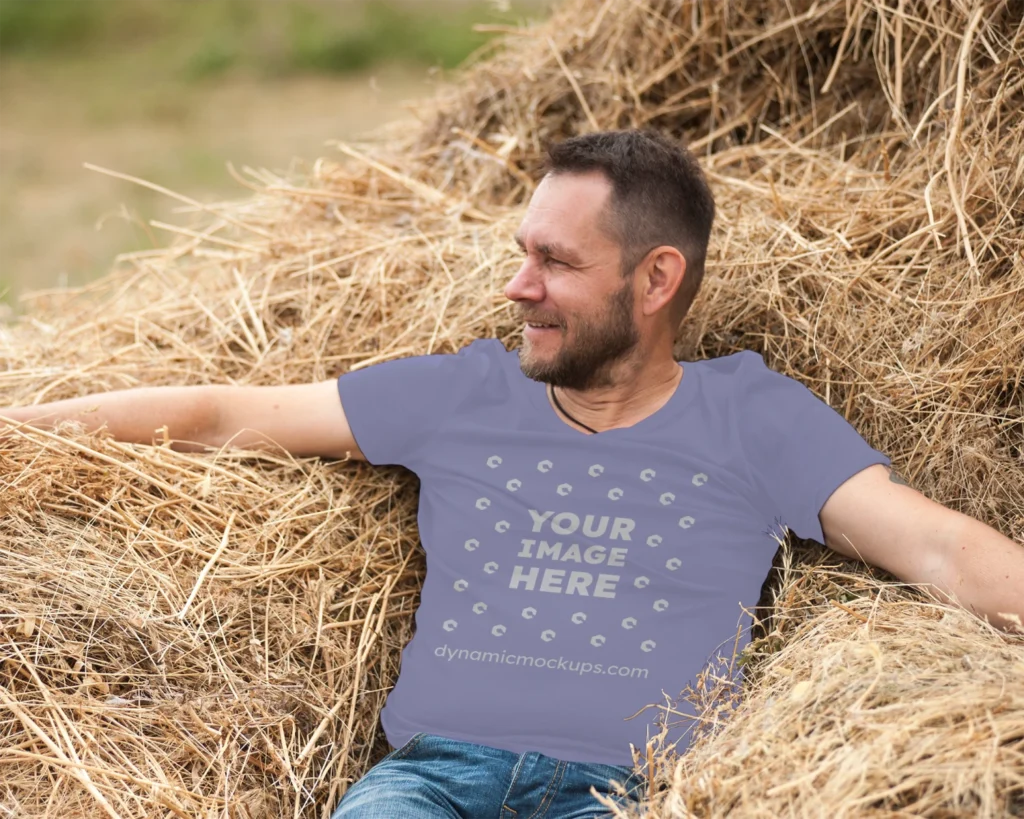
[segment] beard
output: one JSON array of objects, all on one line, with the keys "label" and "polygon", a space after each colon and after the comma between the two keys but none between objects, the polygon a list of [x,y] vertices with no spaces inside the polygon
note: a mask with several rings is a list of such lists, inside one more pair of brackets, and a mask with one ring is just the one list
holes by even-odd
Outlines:
[{"label": "beard", "polygon": [[551,361],[538,360],[526,339],[520,351],[520,364],[522,372],[531,379],[567,389],[584,390],[612,385],[611,368],[636,347],[640,338],[632,313],[633,307],[632,280],[627,280],[622,288],[610,299],[605,317],[597,321],[579,317],[573,319],[573,337],[571,346],[564,343],[565,335],[563,331],[563,345]]}]

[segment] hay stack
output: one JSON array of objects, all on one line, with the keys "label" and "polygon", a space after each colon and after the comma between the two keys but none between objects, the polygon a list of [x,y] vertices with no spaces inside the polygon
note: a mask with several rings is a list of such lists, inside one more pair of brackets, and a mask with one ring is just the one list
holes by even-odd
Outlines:
[{"label": "hay stack", "polygon": [[[246,169],[247,200],[188,208],[170,249],[127,255],[117,272],[78,293],[39,295],[25,320],[0,330],[0,403],[26,403],[142,384],[307,382],[400,355],[454,351],[477,336],[519,343],[501,288],[518,264],[511,238],[546,141],[590,129],[647,125],[686,138],[703,158],[721,207],[704,287],[680,334],[677,353],[690,360],[754,348],[774,368],[798,378],[844,415],[921,491],[1024,542],[1024,119],[1024,28],[1021,3],[840,0],[789,3],[572,0],[536,30],[509,33],[503,50],[472,68],[454,89],[422,113],[422,127],[358,149],[343,145],[295,179]],[[0,625],[0,813],[28,817],[325,817],[349,784],[386,751],[377,719],[410,629],[424,567],[415,529],[415,478],[400,470],[226,452],[205,456],[120,444],[67,427],[57,435],[25,430],[0,445]],[[652,816],[1024,816],[1024,642],[813,548],[782,573],[775,614],[750,650],[750,691],[706,695],[702,737],[682,759],[651,746]]]}]

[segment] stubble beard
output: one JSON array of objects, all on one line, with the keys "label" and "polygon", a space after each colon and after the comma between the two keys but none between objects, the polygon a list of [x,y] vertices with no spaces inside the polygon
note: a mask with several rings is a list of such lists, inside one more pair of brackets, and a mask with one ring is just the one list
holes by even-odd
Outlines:
[{"label": "stubble beard", "polygon": [[562,347],[551,361],[538,361],[530,347],[530,341],[525,341],[520,353],[520,364],[522,372],[531,379],[558,387],[580,391],[612,385],[610,368],[636,348],[640,337],[632,315],[633,303],[632,282],[628,279],[624,285],[611,299],[605,319],[598,323],[578,317],[573,320],[573,343]]}]

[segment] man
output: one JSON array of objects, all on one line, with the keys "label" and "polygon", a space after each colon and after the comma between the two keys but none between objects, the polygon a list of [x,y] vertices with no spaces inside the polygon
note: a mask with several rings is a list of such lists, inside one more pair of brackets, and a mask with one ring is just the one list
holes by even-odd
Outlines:
[{"label": "man", "polygon": [[[589,789],[614,795],[610,780],[622,782],[626,798],[643,798],[646,783],[632,767],[631,746],[642,749],[653,733],[645,708],[677,694],[746,622],[740,606],[753,607],[776,551],[772,522],[889,570],[910,583],[931,585],[1005,627],[1000,613],[1023,614],[1024,550],[986,525],[934,503],[894,476],[888,457],[870,447],[845,420],[798,382],[774,372],[753,352],[679,364],[672,357],[673,338],[700,285],[715,205],[694,157],[669,140],[637,131],[575,137],[555,147],[516,237],[525,259],[505,291],[525,325],[522,349],[510,353],[495,339],[476,340],[454,355],[420,356],[382,363],[315,385],[252,388],[212,387],[138,389],[1,412],[16,420],[48,425],[70,417],[129,441],[145,442],[165,423],[181,447],[276,444],[294,454],[361,458],[373,464],[402,464],[421,476],[419,527],[429,564],[413,637],[403,652],[401,675],[381,715],[392,752],[347,790],[336,818],[534,816],[580,819],[604,812]],[[686,746],[683,723],[667,733],[680,753]]]}]

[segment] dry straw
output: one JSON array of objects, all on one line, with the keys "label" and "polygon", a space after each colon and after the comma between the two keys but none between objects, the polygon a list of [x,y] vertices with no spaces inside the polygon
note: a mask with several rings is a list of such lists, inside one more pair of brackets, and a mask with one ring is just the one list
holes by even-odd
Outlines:
[{"label": "dry straw", "polygon": [[[753,348],[840,411],[921,491],[1024,542],[1024,118],[1024,32],[1021,3],[840,0],[723,3],[572,0],[541,27],[514,32],[420,113],[421,124],[362,146],[335,145],[308,170],[282,175],[248,168],[236,176],[252,195],[238,202],[202,204],[176,193],[186,225],[157,225],[172,234],[168,248],[123,255],[111,276],[79,291],[37,295],[24,319],[0,329],[0,403],[29,403],[136,385],[306,382],[410,353],[453,352],[475,337],[494,336],[516,346],[518,330],[501,290],[518,263],[510,240],[548,141],[597,128],[648,126],[688,139],[709,173],[721,208],[704,287],[681,331],[676,352],[688,360]],[[377,719],[410,629],[425,566],[415,530],[415,478],[400,470],[229,451],[199,455],[118,443],[65,428],[55,434],[23,429],[0,444],[0,815],[32,817],[325,817],[347,787],[387,750]],[[794,564],[786,549],[773,611],[750,650],[744,696],[723,682],[690,696],[705,707],[693,750],[681,758],[652,742],[646,763],[654,782],[645,815],[719,817],[1000,817],[1024,814],[1024,641],[803,543]]]}]

